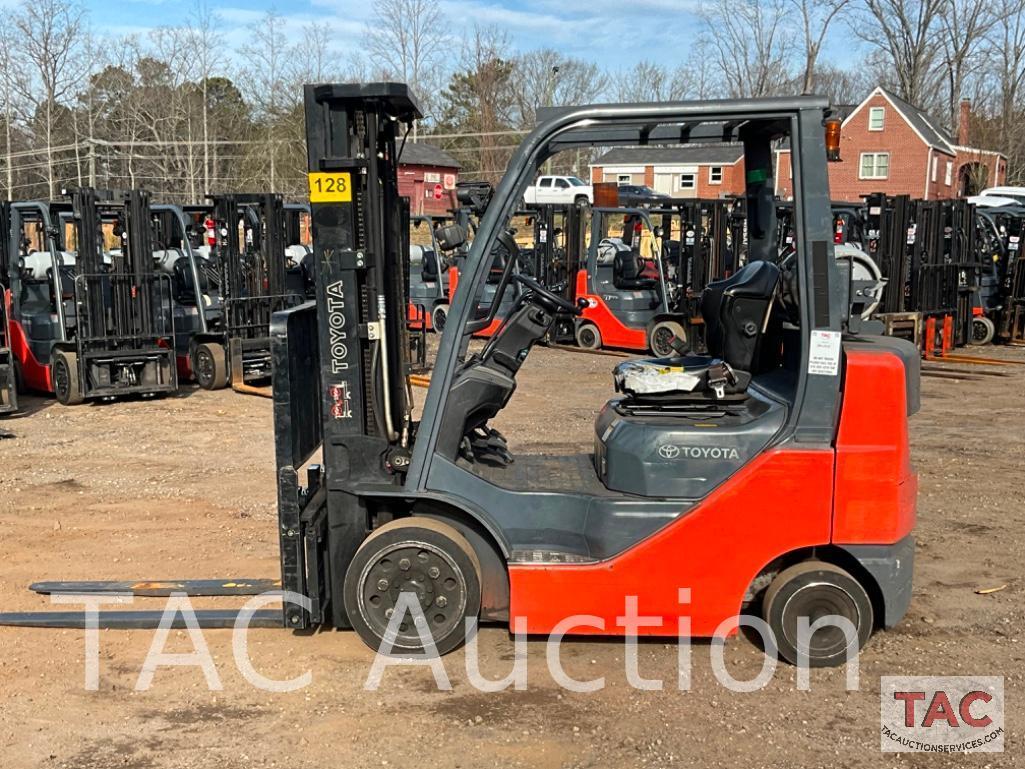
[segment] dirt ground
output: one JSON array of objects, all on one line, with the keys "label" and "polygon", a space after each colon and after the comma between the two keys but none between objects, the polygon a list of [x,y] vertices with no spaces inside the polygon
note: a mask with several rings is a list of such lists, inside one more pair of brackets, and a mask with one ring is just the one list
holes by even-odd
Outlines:
[{"label": "dirt ground", "polygon": [[[378,691],[363,690],[373,656],[353,634],[340,631],[299,637],[282,630],[254,630],[249,639],[253,665],[264,676],[286,680],[310,670],[311,685],[291,693],[266,693],[247,684],[233,662],[230,630],[204,633],[223,689],[211,692],[198,667],[160,668],[149,691],[134,691],[153,633],[104,630],[100,635],[100,691],[85,691],[83,632],[0,628],[0,766],[4,769],[171,769],[267,767],[305,768],[408,766],[463,767],[826,767],[1023,766],[1025,620],[1025,483],[1025,365],[1010,365],[1011,376],[975,380],[923,379],[923,409],[913,422],[913,450],[921,483],[915,592],[909,616],[894,630],[877,635],[861,656],[861,690],[847,693],[842,670],[814,671],[810,693],[796,690],[793,669],[781,666],[764,691],[732,694],[713,675],[707,643],[694,646],[691,691],[676,689],[677,647],[647,642],[640,650],[640,673],[667,682],[663,691],[637,692],[625,680],[623,644],[612,640],[565,642],[562,656],[568,674],[581,679],[606,676],[606,688],[593,694],[561,691],[547,670],[542,642],[528,644],[528,690],[484,695],[469,684],[462,650],[444,659],[453,690],[438,692],[429,669],[390,669]],[[27,414],[0,424],[17,436],[0,442],[0,606],[5,610],[45,610],[50,602],[25,590],[36,579],[195,578],[277,576],[270,401],[248,396],[189,391],[176,398],[65,408],[42,398],[24,397]],[[879,752],[879,677],[902,675],[1004,675],[1007,706],[1005,753],[961,757]],[[521,388],[499,424],[517,451],[554,452],[589,447],[594,414],[610,393],[613,358],[538,349],[520,374]],[[512,666],[513,642],[503,628],[489,628],[479,637],[482,673],[496,679]],[[736,678],[752,678],[764,657],[748,639],[727,641],[724,658]],[[173,633],[168,650],[192,651],[185,633]],[[986,351],[1023,363],[1025,351]],[[976,589],[1004,586],[1002,591],[980,596]]]}]

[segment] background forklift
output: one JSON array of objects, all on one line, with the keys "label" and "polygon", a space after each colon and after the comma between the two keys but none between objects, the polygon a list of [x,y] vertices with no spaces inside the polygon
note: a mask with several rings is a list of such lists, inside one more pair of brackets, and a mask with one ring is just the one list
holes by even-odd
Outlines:
[{"label": "background forklift", "polygon": [[[619,634],[626,598],[636,597],[638,614],[660,618],[640,633],[675,637],[685,616],[694,636],[727,636],[741,611],[761,611],[784,658],[797,660],[797,620],[839,614],[857,631],[853,638],[832,626],[816,632],[805,650],[812,665],[838,665],[877,629],[898,623],[910,602],[916,484],[909,457],[907,420],[918,408],[918,350],[901,340],[857,334],[833,250],[823,125],[829,103],[818,97],[568,107],[547,111],[516,153],[477,232],[463,271],[467,289],[456,296],[419,422],[414,420],[407,370],[406,201],[398,195],[396,143],[408,124],[422,115],[405,85],[386,83],[305,87],[311,190],[327,191],[311,196],[318,299],[274,316],[274,407],[282,587],[309,598],[309,607],[287,604],[277,619],[289,628],[352,627],[375,649],[387,637],[395,654],[422,651],[424,630],[442,654],[463,642],[466,618],[526,623],[528,633],[548,633],[570,615],[589,615],[594,624],[569,628],[574,633]],[[508,221],[540,165],[557,151],[599,146],[713,141],[741,141],[747,170],[748,266],[706,288],[702,302],[710,355],[623,364],[614,374],[618,390],[596,419],[593,453],[516,456],[487,424],[515,394],[517,371],[560,313],[581,309],[505,264],[499,295],[515,280],[523,289],[512,312],[479,353],[468,354],[470,336],[495,318],[477,318],[477,294],[489,276],[497,243],[516,253]],[[779,264],[771,148],[787,137],[795,156],[795,246],[787,266]],[[2,624],[82,625],[80,612],[2,615]],[[160,612],[100,614],[100,627],[157,624]],[[426,626],[394,610],[402,594],[417,598]],[[839,156],[838,122],[830,125],[829,155]],[[82,591],[83,584],[49,584],[45,591]],[[203,594],[204,585],[177,583],[167,588]],[[199,622],[223,627],[222,613]]]},{"label": "background forklift", "polygon": [[221,389],[231,384],[234,389],[245,390],[252,385],[269,379],[271,371],[269,326],[272,313],[304,302],[306,290],[301,277],[290,281],[287,267],[285,210],[282,198],[274,193],[212,196],[212,206],[208,213],[194,207],[187,210],[191,216],[210,217],[215,224],[216,243],[210,254],[215,287],[220,299],[223,316],[220,325],[192,337],[191,367],[196,380],[203,389]]},{"label": "background forklift", "polygon": [[[170,306],[170,281],[154,270],[147,192],[139,191],[100,191],[84,188],[69,192],[72,202],[70,221],[75,252],[68,252],[62,220],[66,208],[45,203],[13,203],[9,233],[11,252],[19,255],[10,267],[11,295],[10,335],[25,387],[53,393],[59,402],[68,406],[92,399],[133,394],[158,394],[172,392],[177,388],[173,345],[173,326],[163,309]],[[104,240],[105,224],[119,241],[119,247],[106,251]]]},{"label": "background forklift", "polygon": [[[9,282],[9,245],[7,237],[0,237],[0,416],[17,410],[18,377],[15,368],[15,361],[10,348],[7,318],[10,301]],[[9,205],[5,202],[0,202],[0,234],[9,232],[10,222]]]}]

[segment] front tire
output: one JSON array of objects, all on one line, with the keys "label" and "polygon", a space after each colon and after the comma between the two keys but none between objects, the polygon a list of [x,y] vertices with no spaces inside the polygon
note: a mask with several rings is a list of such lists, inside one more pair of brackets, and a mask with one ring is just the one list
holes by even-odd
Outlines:
[{"label": "front tire", "polygon": [[81,404],[84,400],[81,390],[76,354],[68,351],[55,351],[51,366],[51,375],[54,394],[58,402],[66,406]]},{"label": "front tire", "polygon": [[584,349],[593,350],[599,350],[602,346],[602,339],[601,334],[597,326],[589,322],[578,325],[575,334],[576,341],[578,346]]},{"label": "front tire", "polygon": [[191,363],[194,377],[201,388],[207,390],[215,390],[225,388],[229,381],[227,366],[227,359],[223,345],[216,343],[201,343],[196,346],[192,354],[192,359]]},{"label": "front tire", "polygon": [[[472,546],[457,530],[445,523],[431,519],[412,517],[388,523],[371,533],[359,547],[345,575],[343,594],[345,608],[350,622],[363,641],[375,651],[383,648],[387,629],[401,593],[414,593],[427,622],[427,630],[439,654],[443,655],[459,647],[466,639],[466,619],[478,617],[481,605],[481,567]],[[392,654],[418,654],[425,650],[411,613],[405,612],[392,643]]]},{"label": "front tire", "polygon": [[653,354],[659,358],[671,358],[679,355],[671,343],[674,337],[686,343],[687,339],[685,330],[681,324],[675,321],[663,320],[653,326],[649,334],[649,346]]},{"label": "front tire", "polygon": [[985,316],[979,316],[973,317],[972,324],[972,333],[970,341],[972,345],[979,346],[989,344],[993,339],[995,335],[995,325],[991,319]]},{"label": "front tire", "polygon": [[[778,574],[767,589],[763,601],[763,618],[774,634],[776,646],[781,656],[792,664],[798,664],[797,634],[799,617],[806,617],[812,623],[825,616],[837,615],[849,621],[857,632],[855,655],[868,640],[874,628],[874,616],[872,602],[864,587],[844,569],[822,561],[810,560],[791,566]],[[811,667],[831,667],[841,665],[846,661],[850,647],[847,636],[841,628],[830,625],[816,631],[809,640],[808,662]]]}]

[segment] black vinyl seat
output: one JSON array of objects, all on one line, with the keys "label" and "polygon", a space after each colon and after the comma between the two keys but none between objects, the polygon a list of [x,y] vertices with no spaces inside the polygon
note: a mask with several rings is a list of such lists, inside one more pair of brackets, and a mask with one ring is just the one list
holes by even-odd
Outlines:
[{"label": "black vinyl seat", "polygon": [[616,367],[614,374],[616,390],[643,401],[672,402],[742,397],[753,375],[778,363],[778,356],[762,355],[762,343],[769,325],[771,311],[781,280],[780,267],[768,261],[757,261],[748,264],[732,276],[709,284],[702,293],[701,310],[705,325],[708,355],[628,361]]}]

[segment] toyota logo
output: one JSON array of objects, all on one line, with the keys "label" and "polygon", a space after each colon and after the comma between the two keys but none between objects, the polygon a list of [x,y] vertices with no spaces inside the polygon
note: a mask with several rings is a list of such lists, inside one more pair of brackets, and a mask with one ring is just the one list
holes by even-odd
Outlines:
[{"label": "toyota logo", "polygon": [[658,450],[659,455],[665,459],[674,459],[679,457],[680,453],[679,447],[671,444],[667,444],[661,446]]}]

